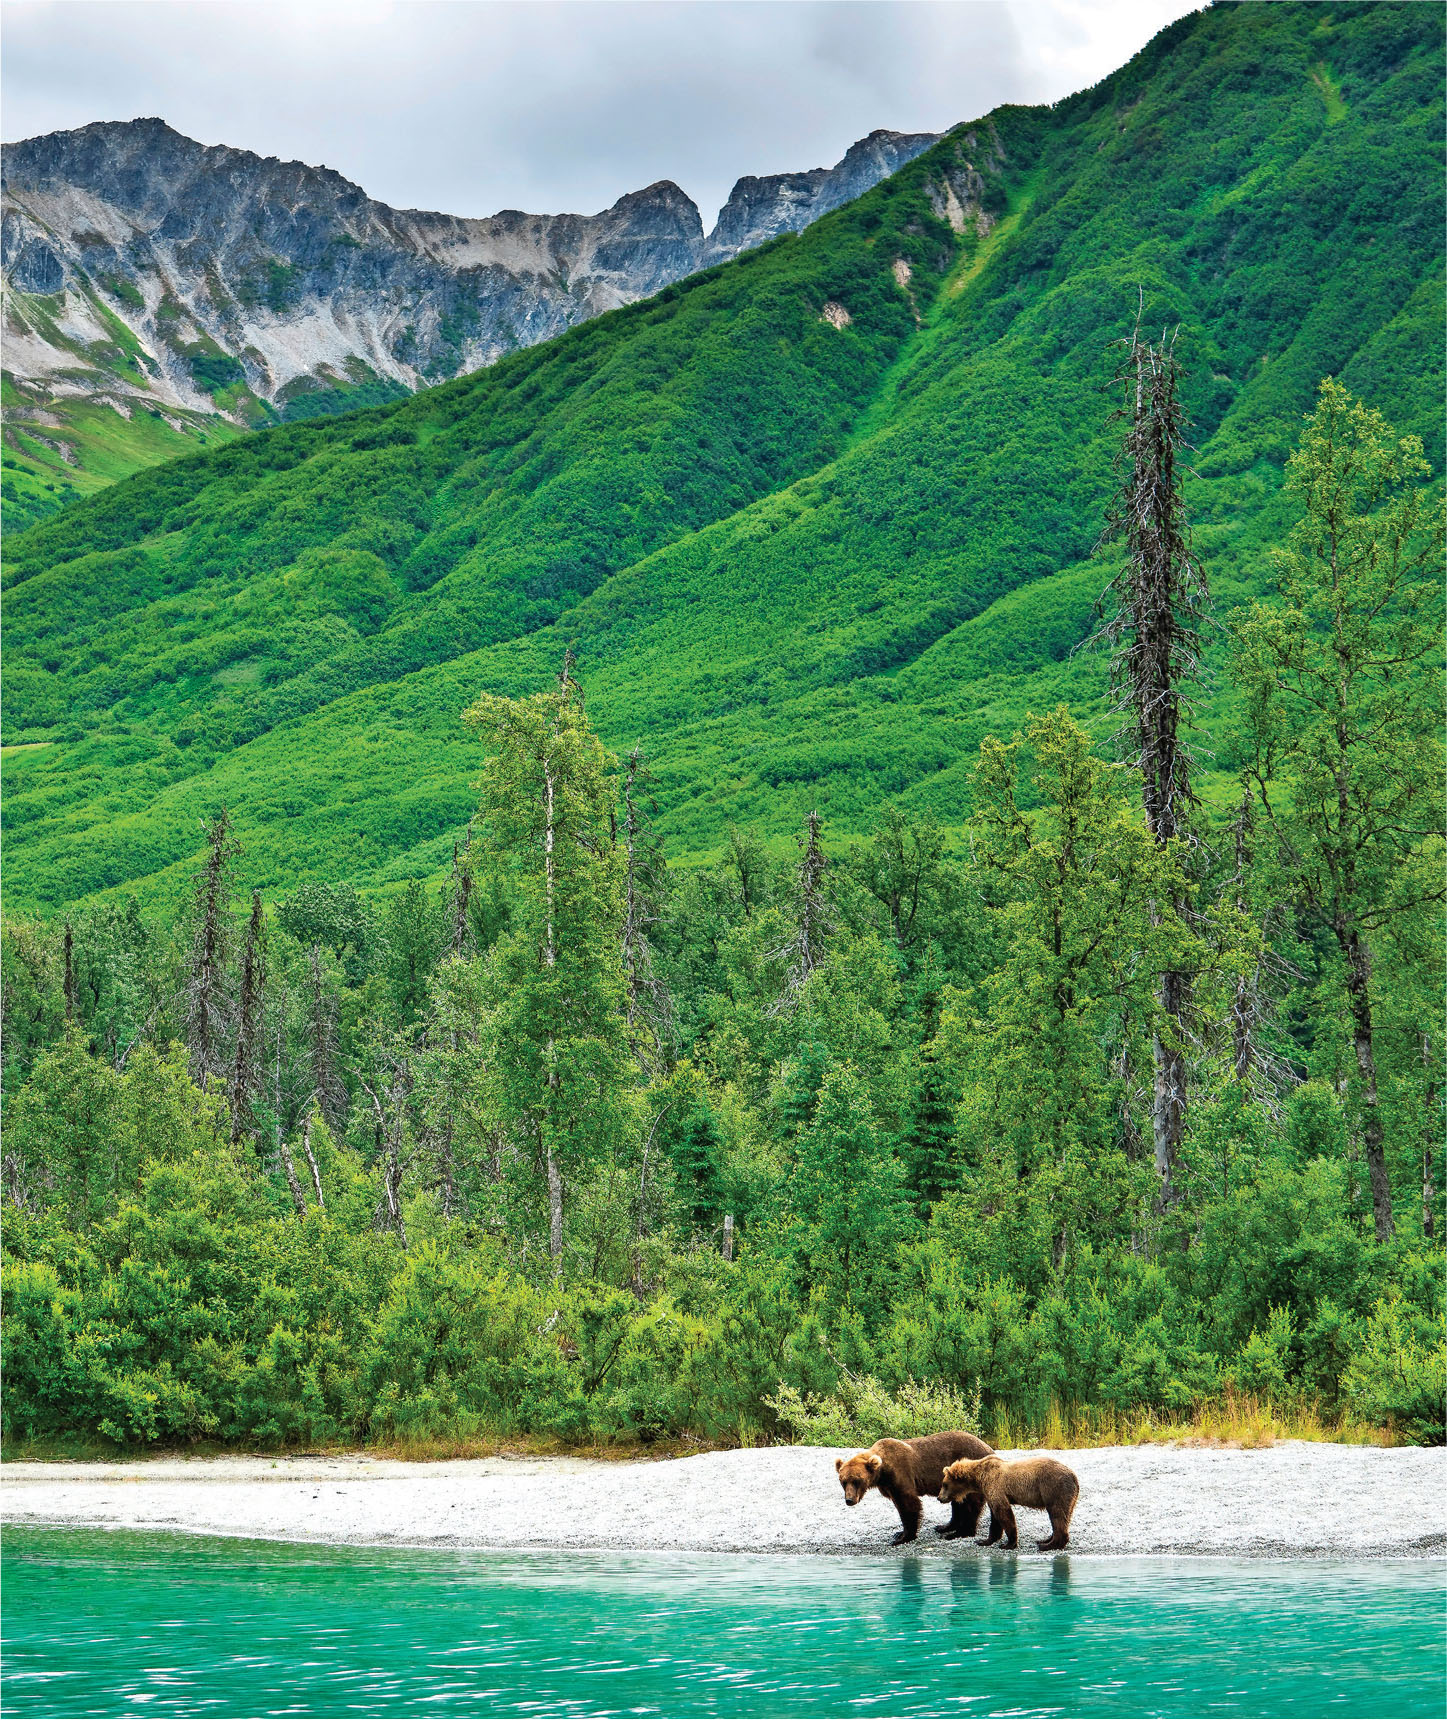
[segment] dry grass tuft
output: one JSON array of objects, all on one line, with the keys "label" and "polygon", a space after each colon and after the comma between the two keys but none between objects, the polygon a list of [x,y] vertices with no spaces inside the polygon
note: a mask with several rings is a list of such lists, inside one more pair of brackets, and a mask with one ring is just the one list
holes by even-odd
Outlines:
[{"label": "dry grass tuft", "polygon": [[1343,1413],[1326,1416],[1314,1400],[1282,1407],[1253,1395],[1229,1391],[1179,1414],[1145,1407],[1123,1411],[1103,1406],[1062,1406],[1053,1402],[1042,1419],[1013,1419],[1001,1410],[989,1422],[986,1437],[1000,1449],[1069,1449],[1140,1444],[1164,1444],[1203,1449],[1267,1449],[1282,1439],[1390,1446],[1398,1443],[1393,1427],[1376,1426]]}]

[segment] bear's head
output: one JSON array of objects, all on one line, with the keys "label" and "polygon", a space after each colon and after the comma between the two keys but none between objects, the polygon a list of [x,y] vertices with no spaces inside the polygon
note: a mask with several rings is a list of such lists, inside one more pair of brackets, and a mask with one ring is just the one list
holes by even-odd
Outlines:
[{"label": "bear's head", "polygon": [[836,1468],[844,1493],[846,1505],[856,1506],[876,1483],[883,1464],[882,1458],[875,1452],[860,1452],[847,1459],[836,1459]]},{"label": "bear's head", "polygon": [[973,1496],[983,1497],[985,1473],[988,1465],[999,1460],[990,1457],[976,1459],[962,1459],[952,1463],[944,1469],[938,1497],[941,1502],[952,1504],[965,1501]]}]

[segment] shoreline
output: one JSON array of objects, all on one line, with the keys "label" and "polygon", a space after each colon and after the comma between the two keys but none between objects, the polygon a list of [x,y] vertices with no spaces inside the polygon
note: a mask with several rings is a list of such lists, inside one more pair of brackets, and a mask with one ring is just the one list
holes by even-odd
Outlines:
[{"label": "shoreline", "polygon": [[[9,1525],[161,1531],[307,1544],[514,1551],[775,1553],[993,1559],[1001,1550],[938,1540],[932,1527],[947,1520],[947,1508],[928,1500],[919,1540],[902,1548],[890,1546],[898,1517],[877,1492],[852,1511],[844,1505],[834,1472],[835,1449],[792,1446],[630,1462],[572,1457],[501,1457],[418,1462],[361,1455],[174,1457],[122,1462],[16,1462],[0,1465],[0,1520]],[[1258,1449],[1140,1446],[1094,1447],[1055,1453],[1077,1471],[1082,1491],[1071,1534],[1071,1554],[1384,1559],[1447,1559],[1447,1449],[1281,1442]],[[1033,1539],[1048,1532],[1043,1514],[1021,1509],[1019,1558],[1041,1558]]]}]

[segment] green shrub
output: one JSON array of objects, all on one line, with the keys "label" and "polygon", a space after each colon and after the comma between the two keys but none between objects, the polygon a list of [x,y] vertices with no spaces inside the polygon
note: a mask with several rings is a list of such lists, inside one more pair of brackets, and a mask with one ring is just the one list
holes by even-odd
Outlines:
[{"label": "green shrub", "polygon": [[979,1383],[970,1397],[947,1385],[907,1380],[891,1391],[870,1375],[843,1374],[838,1390],[825,1398],[803,1393],[783,1382],[766,1402],[796,1442],[825,1446],[869,1446],[882,1437],[908,1439],[946,1431],[964,1431],[979,1435],[982,1426]]}]

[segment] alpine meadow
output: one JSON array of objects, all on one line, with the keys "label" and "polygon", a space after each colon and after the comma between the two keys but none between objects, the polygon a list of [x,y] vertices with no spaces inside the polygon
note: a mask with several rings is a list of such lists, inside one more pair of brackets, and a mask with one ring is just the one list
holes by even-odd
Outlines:
[{"label": "alpine meadow", "polygon": [[279,1447],[840,1443],[954,1430],[1084,1444],[1194,1429],[1444,1442],[1442,518],[1443,14],[1437,6],[1216,4],[1171,26],[1105,82],[1048,108],[1005,107],[955,129],[871,190],[809,226],[471,374],[371,410],[267,427],[133,473],[8,537],[5,550],[4,1283],[7,1453],[215,1444]]}]

